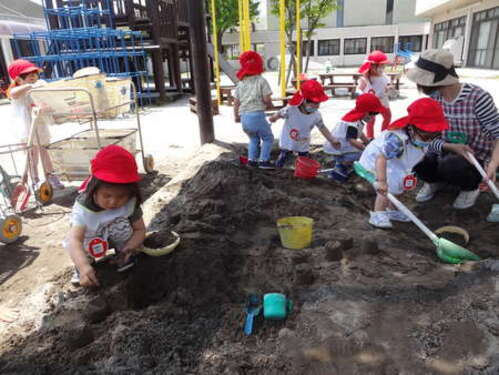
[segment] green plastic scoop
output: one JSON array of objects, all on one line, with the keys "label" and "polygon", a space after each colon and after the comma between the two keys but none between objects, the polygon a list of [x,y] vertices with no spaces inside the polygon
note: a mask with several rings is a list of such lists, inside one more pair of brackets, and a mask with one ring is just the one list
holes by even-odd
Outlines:
[{"label": "green plastic scoop", "polygon": [[[444,238],[440,238],[435,234],[420,220],[402,203],[394,196],[390,193],[387,193],[387,197],[396,208],[410,218],[413,223],[428,237],[430,238],[436,247],[437,256],[445,263],[458,264],[462,263],[468,260],[478,261],[481,258],[472,252]],[[356,162],[354,164],[354,168],[357,174],[372,184],[375,182],[375,176],[364,168],[360,163]]]}]

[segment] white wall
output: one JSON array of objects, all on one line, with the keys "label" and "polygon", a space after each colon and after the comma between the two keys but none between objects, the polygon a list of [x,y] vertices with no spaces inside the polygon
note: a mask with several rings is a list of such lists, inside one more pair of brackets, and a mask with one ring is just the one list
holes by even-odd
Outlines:
[{"label": "white wall", "polygon": [[344,11],[344,24],[346,27],[351,26],[378,25],[385,24],[386,14],[386,0],[345,0]]},{"label": "white wall", "polygon": [[[429,32],[429,23],[406,23],[397,25],[385,25],[367,26],[336,28],[324,28],[317,30],[316,34],[313,39],[315,43],[315,56],[312,56],[312,61],[324,62],[331,59],[333,65],[340,66],[359,65],[364,59],[366,54],[354,55],[343,55],[343,39],[348,38],[367,38],[367,52],[370,48],[370,41],[371,37],[382,36],[394,36],[396,43],[399,35],[427,35]],[[252,34],[252,43],[265,43],[265,49],[264,56],[266,60],[275,56],[279,56],[279,31],[257,31]],[[340,39],[340,56],[317,56],[318,41],[327,39]],[[228,34],[224,35],[223,45],[235,44],[239,44],[239,37],[237,33]],[[393,59],[393,54],[389,56]]]}]

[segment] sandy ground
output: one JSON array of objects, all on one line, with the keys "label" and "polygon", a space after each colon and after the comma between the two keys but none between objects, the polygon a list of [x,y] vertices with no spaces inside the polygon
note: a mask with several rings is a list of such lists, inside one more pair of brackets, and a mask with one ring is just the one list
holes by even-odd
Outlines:
[{"label": "sandy ground", "polygon": [[[326,182],[298,183],[287,175],[268,176],[264,174],[242,171],[231,162],[243,151],[233,145],[247,141],[239,125],[232,122],[232,108],[222,106],[221,115],[215,117],[215,130],[219,145],[200,148],[197,118],[187,110],[187,98],[165,106],[149,108],[142,115],[145,151],[155,156],[158,173],[147,178],[144,185],[150,198],[145,205],[145,217],[156,228],[174,228],[185,235],[184,255],[160,263],[175,274],[175,281],[154,267],[150,259],[143,262],[157,270],[152,273],[166,292],[158,294],[139,281],[149,272],[141,267],[127,280],[109,278],[116,289],[104,290],[106,311],[104,319],[90,324],[93,339],[110,328],[118,341],[120,327],[138,318],[148,322],[163,318],[170,322],[185,320],[185,324],[164,335],[173,339],[182,328],[197,338],[196,324],[203,326],[219,341],[196,345],[192,355],[187,355],[189,339],[182,352],[168,349],[170,367],[158,360],[162,352],[153,355],[151,373],[281,373],[320,374],[373,373],[414,374],[419,373],[458,374],[497,368],[498,364],[492,353],[497,353],[497,277],[482,266],[469,269],[443,265],[427,254],[431,248],[413,227],[404,227],[396,237],[368,229],[365,223],[366,208],[371,198],[357,203],[351,198],[363,193],[352,186],[345,191]],[[23,357],[47,367],[44,373],[65,373],[97,361],[109,361],[100,369],[117,370],[122,365],[114,362],[126,351],[120,344],[106,342],[101,345],[114,345],[113,355],[99,356],[93,340],[84,341],[89,350],[58,345],[59,334],[65,334],[84,308],[78,307],[76,316],[67,312],[82,298],[84,307],[96,296],[68,287],[70,261],[59,245],[68,229],[68,214],[74,198],[74,190],[69,189],[51,205],[23,217],[23,237],[14,245],[0,245],[0,304],[20,308],[21,318],[12,325],[0,324],[0,368],[6,373],[35,373],[34,367],[23,367]],[[267,328],[252,341],[245,341],[239,332],[245,293],[251,290],[261,293],[276,289],[289,293],[299,302],[298,314],[287,325]],[[278,217],[291,214],[307,215],[319,219],[318,243],[307,253],[308,261],[298,260],[279,246],[273,222]],[[447,195],[443,212],[426,207],[419,208],[434,225],[452,223],[474,227],[475,246],[485,256],[497,257],[499,239],[491,235],[495,229],[482,223],[491,202],[484,197],[478,209],[469,216],[455,216],[449,208],[451,198]],[[383,253],[381,259],[369,253],[369,245],[356,241],[354,255],[325,259],[325,254],[334,253],[336,237],[350,231],[349,238],[361,238],[367,229]],[[326,123],[330,128],[354,103],[348,99],[332,99],[320,108]],[[498,82],[493,73],[462,70],[463,79],[488,89],[499,103]],[[413,86],[404,80],[400,99],[391,103],[394,118],[404,115],[405,109],[418,95]],[[241,205],[249,193],[239,186],[256,182],[268,197],[256,205],[261,211],[261,217],[251,205]],[[78,130],[76,125],[63,125],[53,128],[54,139],[64,138]],[[226,278],[215,278],[210,285],[201,265],[211,263],[216,258],[222,261],[206,268],[206,273],[228,271]],[[71,366],[65,367],[50,354],[65,352],[80,358],[77,362],[63,356]],[[103,123],[105,127],[133,127],[134,119]],[[200,298],[201,321],[187,311],[196,305],[191,298]],[[326,220],[320,219],[327,203],[317,201],[332,192]],[[123,373],[140,373],[140,364],[124,364]],[[129,293],[121,292],[134,281],[146,288]],[[196,254],[208,241],[209,254],[196,260]],[[218,300],[227,310],[217,308],[211,317],[209,305]],[[397,350],[397,331],[409,336]],[[221,196],[227,211],[219,212],[215,196]],[[398,241],[408,241],[415,254],[406,256],[407,246],[398,245]],[[354,212],[351,227],[338,220]],[[9,118],[9,105],[0,107],[0,117]],[[181,276],[197,282],[198,287],[180,282]],[[12,143],[4,130],[1,143]],[[229,326],[219,326],[222,319],[232,319]],[[242,249],[240,254],[232,256],[228,249]],[[208,163],[221,156],[224,164]],[[322,144],[320,134],[314,134],[314,142]],[[220,215],[235,219],[231,226]],[[153,330],[145,323],[136,330]],[[294,196],[295,207],[284,202]],[[205,301],[202,291],[211,288],[217,292],[207,292]],[[274,249],[269,260],[263,252]],[[416,356],[415,363],[401,358]],[[162,308],[170,311],[169,316],[163,316]],[[281,127],[278,123],[274,130],[277,136]],[[278,262],[275,270],[267,262]],[[316,202],[305,196],[310,191]],[[268,74],[269,81],[275,82],[274,75]],[[18,357],[13,368],[7,365]],[[302,370],[290,371],[294,364]],[[204,202],[198,208],[193,201]],[[195,358],[193,366],[185,364]],[[399,299],[411,302],[398,304]],[[374,283],[374,289],[364,288]]]}]

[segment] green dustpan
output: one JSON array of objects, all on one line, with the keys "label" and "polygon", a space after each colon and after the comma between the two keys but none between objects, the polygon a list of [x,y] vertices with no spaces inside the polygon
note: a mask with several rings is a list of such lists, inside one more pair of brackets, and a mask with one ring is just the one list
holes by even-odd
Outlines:
[{"label": "green dustpan", "polygon": [[[436,247],[437,256],[445,263],[458,264],[470,260],[479,261],[480,257],[468,250],[444,238],[440,238],[435,234],[404,205],[394,196],[387,192],[387,197],[396,208],[410,218],[413,223],[425,234],[430,238]],[[371,183],[375,183],[375,178],[374,174],[368,171],[359,163],[355,161],[354,165],[354,169],[359,176]]]}]

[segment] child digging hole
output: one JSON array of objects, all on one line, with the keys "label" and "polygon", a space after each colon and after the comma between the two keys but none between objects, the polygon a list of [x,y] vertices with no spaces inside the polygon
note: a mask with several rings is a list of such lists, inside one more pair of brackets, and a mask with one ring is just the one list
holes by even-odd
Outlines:
[{"label": "child digging hole", "polygon": [[84,183],[72,209],[70,231],[64,245],[74,263],[75,269],[71,282],[76,285],[95,287],[101,285],[90,262],[105,255],[107,249],[114,248],[118,254],[111,262],[117,264],[117,272],[122,272],[134,266],[134,255],[145,239],[145,226],[142,215],[141,203],[142,199],[138,184],[140,178],[134,156],[122,147],[115,145],[111,145],[100,150],[91,162],[91,176]]}]

